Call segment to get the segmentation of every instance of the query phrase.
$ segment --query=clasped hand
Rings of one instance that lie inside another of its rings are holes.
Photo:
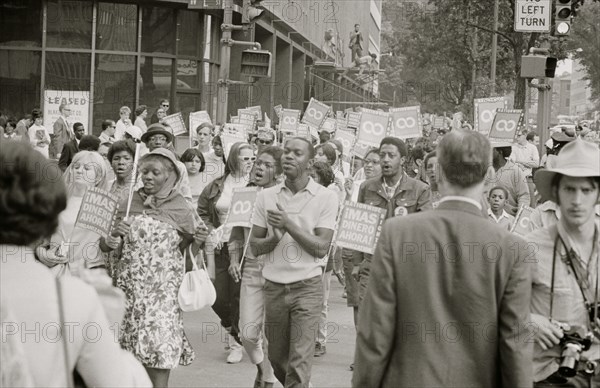
[[[267,220],[268,224],[272,226],[275,229],[279,229],[285,231],[290,221],[287,214],[279,203],[276,204],[278,210],[267,210]]]

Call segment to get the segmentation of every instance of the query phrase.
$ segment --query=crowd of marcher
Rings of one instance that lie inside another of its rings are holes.
[[[224,145],[221,126],[204,123],[195,128],[195,145],[178,155],[172,130],[164,121],[170,102],[163,99],[147,125],[148,107],[121,107],[118,120],[102,120],[100,136],[88,135],[82,123],[70,123],[70,106],[64,103],[50,133],[43,125],[42,111],[35,109],[21,120],[9,119],[0,123],[0,216],[2,348],[1,386],[30,386],[167,387],[172,368],[193,363],[195,355],[187,336],[177,293],[194,260],[205,260],[218,296],[212,307],[228,337],[226,363],[238,364],[246,354],[257,370],[253,387],[271,387],[278,381],[285,387],[310,387],[313,358],[326,356],[328,311],[332,274],[343,284],[348,307],[353,309],[357,336],[352,385],[358,387],[397,386],[458,386],[505,387],[596,386],[600,383],[600,330],[598,285],[600,245],[600,149],[590,131],[562,129],[552,133],[542,157],[538,153],[539,135],[522,128],[513,143],[490,142],[485,136],[470,130],[435,131],[426,126],[422,137],[407,141],[388,136],[359,159],[336,138],[335,132],[321,131],[318,138],[286,137],[272,128],[260,127],[244,141]],[[386,220],[374,255],[336,246],[336,225],[345,200],[383,209]],[[76,225],[84,194],[93,187],[116,195],[120,204],[107,238]],[[250,227],[226,227],[235,190],[246,187],[258,187]],[[116,333],[90,339],[90,326],[100,333]],[[38,336],[22,334],[27,330],[40,332]]]

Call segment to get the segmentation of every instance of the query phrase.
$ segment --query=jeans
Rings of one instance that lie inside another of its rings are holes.
[[[263,264],[259,260],[246,257],[244,260],[240,294],[240,311],[239,332],[242,343],[252,363],[256,365],[262,363],[263,367],[263,381],[274,383],[275,379],[272,367],[265,354],[268,355],[267,342],[263,335],[265,306],[263,289],[265,281],[262,275],[262,270]]]
[[[366,295],[370,274],[370,268],[372,257],[372,255],[365,254],[363,260],[360,265],[359,276],[358,288],[359,288],[358,292],[359,296],[359,304],[361,303]]]
[[[227,244],[223,244],[221,249],[215,249],[215,280],[214,284],[216,291],[216,300],[212,308],[221,320],[221,325],[230,330],[230,334],[240,343],[238,332],[240,289],[240,283],[236,283],[233,278],[229,275],[228,269],[230,264],[229,254]]]
[[[323,293],[322,274],[309,279],[289,284],[280,284],[266,280],[264,290],[266,311],[265,320],[265,333],[268,340],[269,359],[273,367],[275,375],[284,387],[309,387],[314,354],[316,333],[323,305]]]
[[[323,301],[319,324],[317,334],[317,342],[322,345],[326,345],[327,335],[327,329],[328,321],[327,323],[328,311],[328,300],[330,292],[330,286],[332,271],[327,271],[322,278],[323,294]]]

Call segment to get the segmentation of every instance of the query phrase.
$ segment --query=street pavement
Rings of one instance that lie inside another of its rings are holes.
[[[252,387],[256,373],[256,367],[251,364],[246,353],[241,363],[232,365],[225,363],[227,353],[224,349],[227,337],[220,326],[218,317],[209,307],[198,312],[184,314],[184,320],[186,333],[196,353],[196,360],[189,366],[180,366],[172,371],[169,385],[174,388],[183,387]],[[314,387],[349,387],[352,375],[349,366],[353,361],[355,341],[355,332],[352,314],[352,309],[346,306],[346,299],[342,298],[343,288],[338,282],[336,278],[332,276],[329,304],[327,353],[323,357],[314,358],[311,381]],[[277,382],[274,387],[282,387]]]

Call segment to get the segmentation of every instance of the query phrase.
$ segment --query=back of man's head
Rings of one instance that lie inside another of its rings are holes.
[[[438,145],[437,151],[438,161],[444,181],[454,186],[462,188],[468,188],[481,182],[485,179],[487,170],[491,159],[491,147],[487,138],[478,132],[470,131],[451,131],[442,138]]]
[[[93,151],[98,151],[101,141],[97,136],[93,135],[84,135],[81,139],[79,145],[79,150],[84,151],[82,150]]]

